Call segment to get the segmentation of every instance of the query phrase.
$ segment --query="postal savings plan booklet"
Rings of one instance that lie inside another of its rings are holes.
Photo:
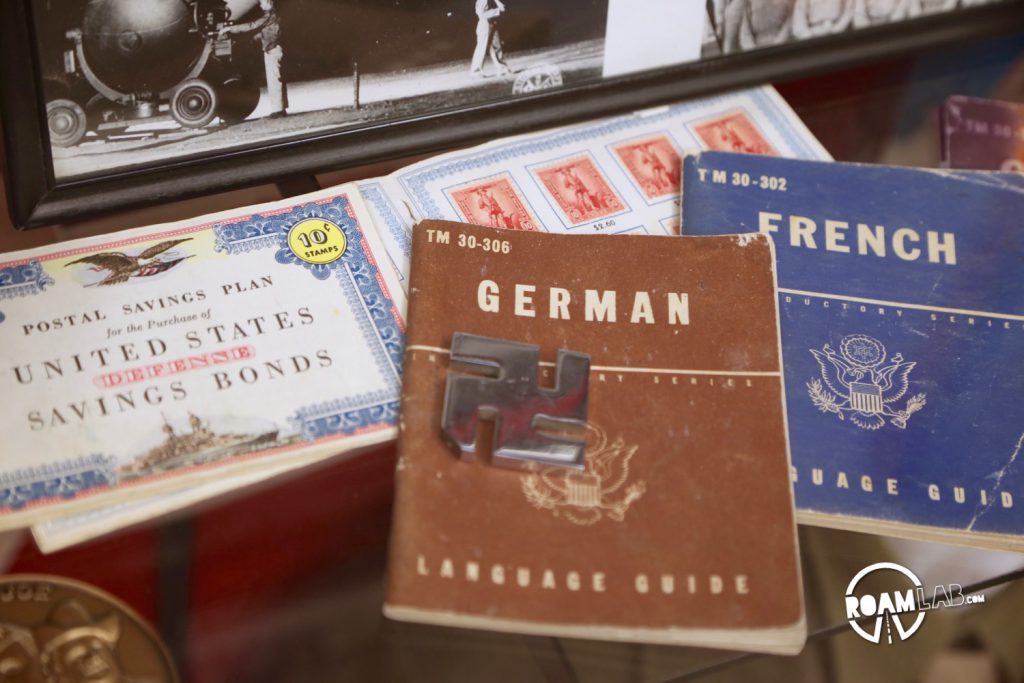
[[[401,367],[404,296],[355,185],[345,185],[297,198],[6,255],[0,258],[0,395],[5,399],[0,418],[0,531],[67,514],[95,510],[206,482],[244,483],[243,475],[267,468],[278,472],[394,438]]]
[[[684,233],[701,235],[757,231],[771,234],[775,242],[794,484],[799,520],[847,528],[999,548],[1024,549],[1024,259],[1024,175],[966,171],[942,171],[810,162],[705,152],[684,161]]]
[[[805,635],[788,462],[771,242],[761,235],[702,238],[562,235],[509,231],[429,220],[413,229],[409,322],[403,382],[396,501],[385,614],[396,619],[539,634],[792,652],[799,651]],[[574,375],[587,399],[583,469],[532,464],[523,470],[495,466],[486,424],[471,406],[466,442],[480,445],[473,457],[462,457],[442,436],[442,416],[454,342],[459,349],[464,335],[504,340],[539,353],[518,363],[483,359],[501,371],[493,382],[516,377],[522,390],[492,424],[495,432],[529,426],[548,387],[579,398],[557,364],[561,350],[589,355],[589,367]]]

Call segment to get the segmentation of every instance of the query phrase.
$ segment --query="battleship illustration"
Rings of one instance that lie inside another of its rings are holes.
[[[162,429],[166,437],[162,443],[120,468],[119,473],[122,481],[183,467],[201,464],[223,459],[239,453],[249,452],[277,445],[278,428],[246,433],[217,433],[195,414],[189,413],[189,432],[177,432],[165,417]]]

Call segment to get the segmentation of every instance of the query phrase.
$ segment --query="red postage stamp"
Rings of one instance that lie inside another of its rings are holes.
[[[572,224],[588,222],[621,212],[626,208],[622,201],[601,174],[593,160],[586,154],[534,170],[535,174]]]
[[[694,125],[694,130],[701,140],[712,150],[730,151],[773,156],[778,156],[778,153],[764,137],[755,125],[743,111],[737,111]]]
[[[449,191],[449,195],[454,202],[461,217],[467,222],[479,225],[515,230],[538,231],[538,223],[526,207],[509,177],[496,177]]]
[[[646,197],[651,200],[677,194],[680,189],[680,173],[681,157],[679,151],[667,135],[658,135],[652,137],[626,142],[612,148]]]

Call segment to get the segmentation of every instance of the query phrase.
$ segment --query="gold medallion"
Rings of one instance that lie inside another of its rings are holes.
[[[15,683],[174,683],[179,681],[170,657],[156,633],[129,607],[111,595],[82,583],[54,576],[25,574],[0,577],[0,681]]]

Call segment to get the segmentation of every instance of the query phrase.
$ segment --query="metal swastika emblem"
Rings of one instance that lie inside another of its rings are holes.
[[[590,360],[587,354],[559,349],[557,356],[554,389],[538,387],[538,374],[540,351],[539,346],[458,332],[453,337],[442,419],[442,431],[458,450],[461,458],[470,459],[475,456],[477,429],[481,419],[494,419],[493,464],[511,467],[523,467],[533,463],[584,469],[584,432],[586,426]],[[567,431],[579,431],[579,438],[568,435]]]

